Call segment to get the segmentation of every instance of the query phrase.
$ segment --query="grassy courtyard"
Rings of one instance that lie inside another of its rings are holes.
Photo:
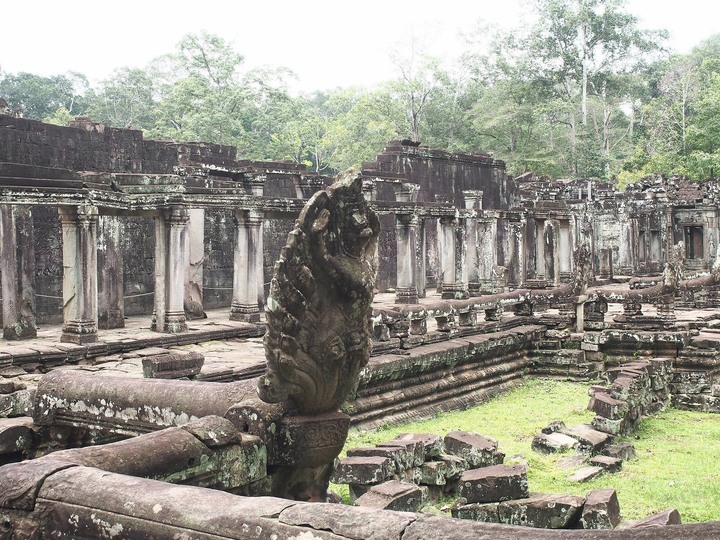
[[[613,487],[617,491],[623,517],[627,519],[639,519],[671,507],[678,508],[684,523],[720,519],[720,416],[716,415],[669,409],[643,421],[636,433],[623,439],[634,443],[638,458],[624,463],[622,472],[603,475],[587,483],[577,484],[565,480],[577,467],[565,468],[568,455],[542,455],[531,450],[531,443],[535,434],[552,420],[562,420],[568,425],[591,422],[592,414],[586,408],[589,399],[586,385],[574,383],[535,379],[483,405],[461,412],[442,414],[436,418],[368,432],[352,430],[345,448],[371,445],[392,439],[398,433],[433,433],[441,435],[453,430],[476,431],[499,441],[499,450],[506,454],[505,464],[527,463],[529,485],[532,492],[563,493],[582,495],[593,489]],[[340,492],[344,491],[338,486],[333,486]]]

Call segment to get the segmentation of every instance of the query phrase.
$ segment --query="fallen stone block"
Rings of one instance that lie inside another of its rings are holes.
[[[22,389],[8,394],[0,395],[0,417],[11,417],[32,416],[34,407],[34,402],[35,390]]]
[[[583,452],[596,453],[609,443],[611,439],[607,433],[600,432],[585,424],[572,426],[562,431],[562,433],[576,439],[579,443],[578,449]]]
[[[500,523],[499,519],[498,508],[500,503],[494,502],[496,503],[475,503],[467,504],[451,508],[451,514],[453,518],[464,519],[488,523]]]
[[[526,470],[524,465],[509,466],[505,465],[494,465],[486,467],[468,470],[462,474],[458,488],[458,492],[461,497],[465,498],[468,503],[476,503],[497,502],[507,500],[526,498],[529,494]]]
[[[0,454],[7,454],[14,453],[31,448],[33,443],[34,436],[33,423],[32,418],[28,417],[17,417],[15,418],[0,418]]]
[[[607,472],[612,473],[619,471],[622,467],[622,460],[615,458],[607,456],[600,455],[594,457],[590,459],[590,464],[594,466],[599,466],[606,470]]]
[[[390,471],[393,464],[390,458],[379,456],[355,456],[353,457],[348,457],[340,461],[331,478],[331,482],[341,484],[348,484],[361,485],[376,484],[383,481],[391,475]]]
[[[498,506],[499,523],[549,529],[559,529],[572,527],[579,517],[585,498],[571,495],[551,494],[544,495],[540,494],[524,499],[501,502]]]
[[[562,453],[576,448],[579,444],[577,440],[567,435],[557,432],[553,432],[549,434],[541,433],[534,438],[531,445],[533,450],[543,453]]]
[[[614,420],[599,415],[594,417],[591,424],[593,429],[614,436],[623,434],[631,430],[628,426],[633,425],[625,418]]]
[[[447,481],[447,471],[445,462],[441,461],[432,461],[426,462],[420,467],[420,484],[435,486],[445,485]]]
[[[677,525],[681,524],[681,518],[679,512],[675,509],[669,509],[648,517],[634,524],[631,528],[658,527],[670,525]]]
[[[504,454],[497,451],[498,443],[492,439],[476,433],[470,433],[462,431],[454,431],[447,434],[444,439],[445,448],[447,453],[460,457],[466,461],[469,467],[475,468],[501,464],[504,459]]]
[[[604,470],[602,467],[596,466],[586,466],[581,468],[568,478],[569,481],[576,482],[585,482],[590,480],[600,475]]]
[[[390,474],[400,473],[408,467],[407,454],[402,448],[364,447],[349,449],[346,457],[356,457],[379,456],[391,459],[392,465],[389,469]]]
[[[603,417],[613,420],[618,420],[623,418],[628,412],[628,405],[626,401],[618,400],[605,393],[597,392],[591,399],[588,405],[588,409]]]
[[[541,432],[544,434],[549,434],[557,432],[562,430],[566,428],[565,423],[561,420],[556,420],[549,423],[546,427],[542,428]]]
[[[9,379],[0,376],[0,394],[4,395],[9,394],[21,390],[26,389],[25,384]],[[21,372],[24,374],[24,370]]]
[[[376,445],[379,448],[393,448],[398,449],[399,452],[404,452],[406,456],[406,462],[403,467],[404,468],[416,466],[420,466],[425,460],[425,452],[423,443],[415,440],[404,440],[394,439],[396,440],[389,441]]]
[[[394,440],[404,441],[408,440],[422,443],[424,451],[425,459],[436,457],[443,453],[444,453],[444,445],[443,440],[440,436],[428,433],[418,434],[411,434],[401,433]]]
[[[392,480],[372,487],[355,501],[356,506],[388,510],[415,512],[419,510],[427,498],[426,491],[420,486],[413,484]]]
[[[585,529],[613,529],[620,523],[620,509],[617,495],[614,489],[600,489],[591,491],[587,496],[580,519],[581,526]]]
[[[468,469],[468,465],[466,461],[460,457],[448,454],[440,454],[435,460],[445,463],[446,477],[448,479],[459,478],[464,471]]]
[[[620,459],[624,461],[634,459],[636,455],[635,447],[630,443],[625,442],[609,445],[603,450],[603,454],[612,457]]]
[[[199,374],[204,363],[204,356],[199,353],[191,351],[168,351],[166,350],[161,353],[144,356],[142,359],[143,373],[143,377],[149,378],[175,379],[194,376]]]

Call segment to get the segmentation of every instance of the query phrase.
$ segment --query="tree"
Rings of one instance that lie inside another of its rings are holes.
[[[6,74],[0,80],[0,95],[6,99],[12,108],[21,110],[24,117],[39,120],[51,116],[59,109],[63,107],[73,115],[81,114],[85,107],[83,96],[88,87],[87,79],[83,75],[72,72],[62,75],[46,77],[24,72],[14,74]]]
[[[111,77],[101,82],[99,91],[93,94],[88,107],[88,115],[95,121],[111,126],[123,128],[150,129],[155,125],[155,104],[154,100],[155,84],[151,77],[145,70],[125,67],[116,70]]]

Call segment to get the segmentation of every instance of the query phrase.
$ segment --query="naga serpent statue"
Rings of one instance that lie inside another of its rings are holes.
[[[380,226],[378,217],[368,206],[362,194],[362,179],[354,170],[340,174],[332,186],[314,194],[303,209],[275,266],[266,307],[267,329],[264,340],[267,363],[267,373],[258,381],[258,394],[263,401],[273,403],[290,400],[296,405],[299,414],[306,415],[335,411],[356,388],[360,371],[369,360],[371,344],[371,315],[376,269],[374,260]]]

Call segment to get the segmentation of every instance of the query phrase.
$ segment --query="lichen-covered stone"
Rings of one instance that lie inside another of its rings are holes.
[[[394,465],[391,459],[387,457],[377,456],[355,456],[342,459],[332,475],[331,480],[333,483],[344,484],[352,484],[361,485],[376,484],[383,481],[391,475],[390,471],[393,470]]]
[[[580,520],[582,528],[587,529],[610,529],[614,528],[619,524],[621,519],[618,498],[614,489],[600,489],[591,491],[587,496]]]
[[[356,500],[354,504],[357,506],[379,509],[413,512],[418,510],[424,503],[427,499],[426,488],[413,484],[392,480],[372,487],[363,495]]]
[[[469,467],[475,468],[493,465],[502,464],[505,455],[497,451],[498,445],[497,441],[476,433],[470,433],[463,431],[452,431],[445,436],[444,441],[446,452],[453,455],[460,457],[466,461]]]
[[[553,432],[549,434],[542,433],[537,435],[533,440],[531,445],[533,450],[543,453],[561,453],[569,451],[578,447],[579,444],[577,440],[567,435],[557,432]]]
[[[457,493],[469,503],[479,503],[494,502],[525,498],[529,495],[526,469],[524,465],[509,466],[505,465],[495,465],[482,468],[467,470],[461,477]]]

